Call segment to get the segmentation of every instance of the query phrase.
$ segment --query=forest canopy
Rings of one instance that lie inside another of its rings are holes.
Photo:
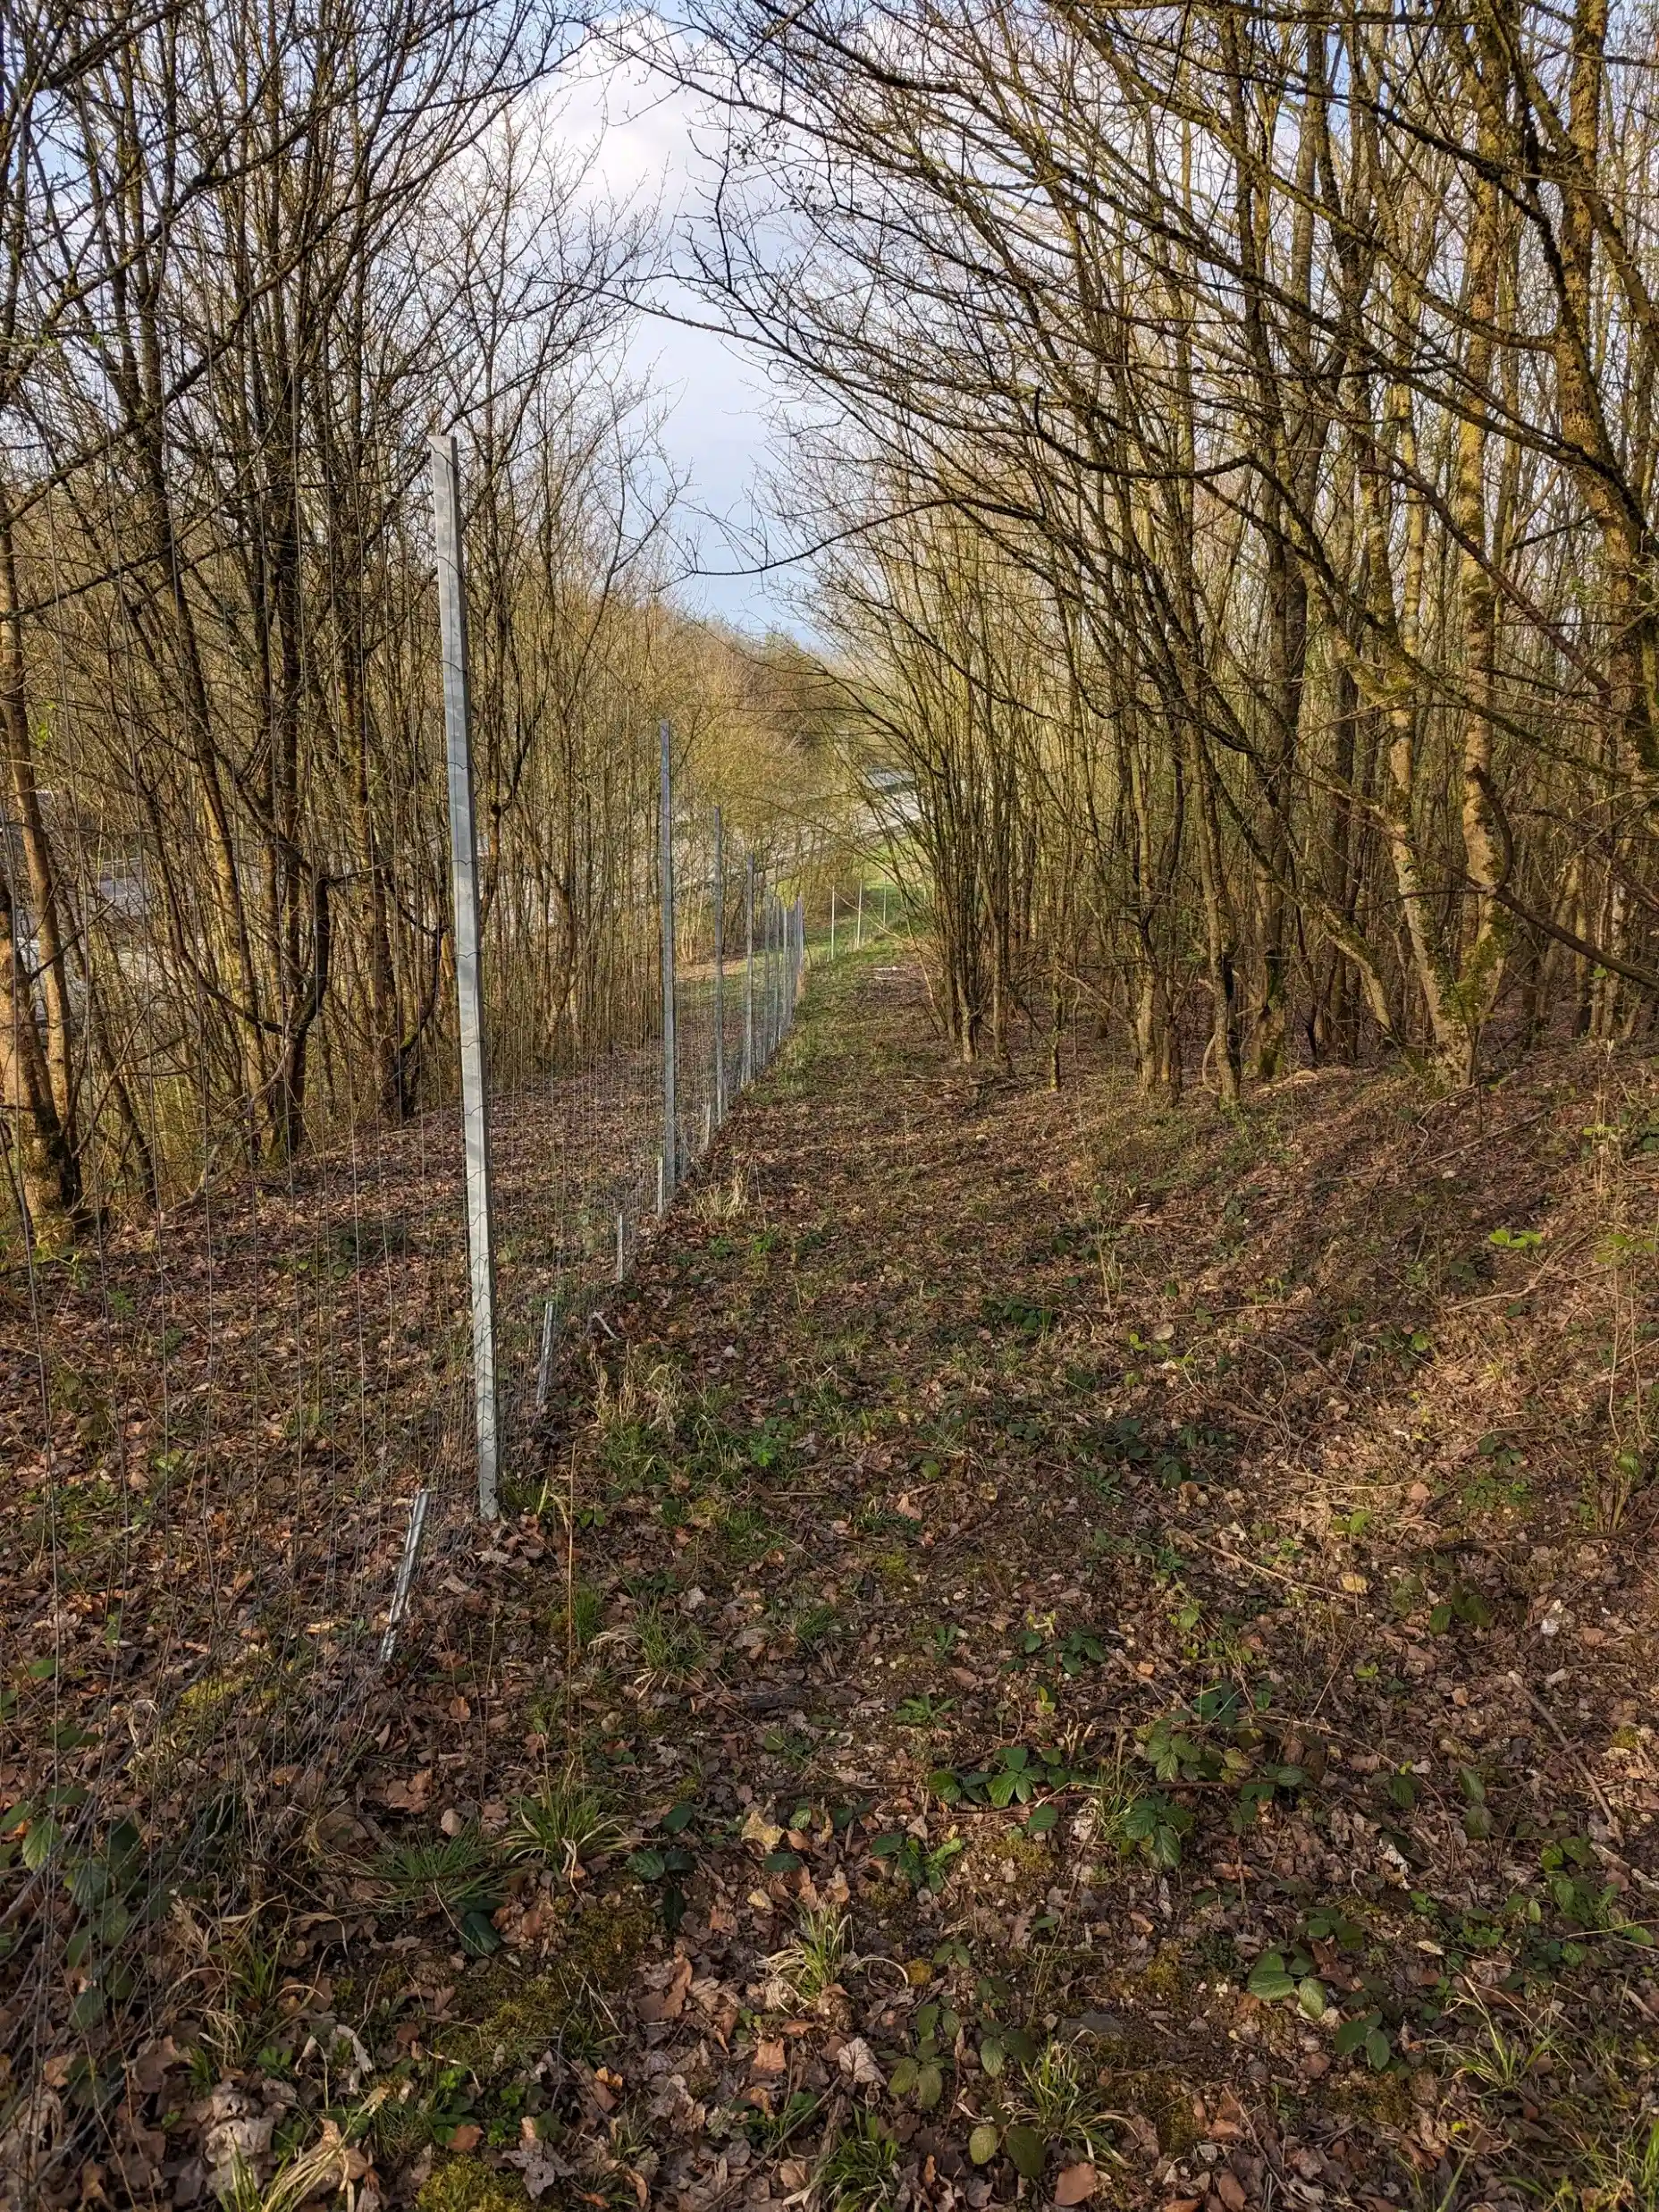
[[[583,26],[529,6],[328,4],[319,13],[191,0],[151,10],[32,0],[1,27],[0,709],[7,865],[0,870],[0,1082],[32,1215],[72,1219],[95,1203],[165,1201],[223,1166],[280,1163],[360,1118],[393,1125],[453,1093],[453,993],[427,433],[462,428],[482,882],[495,1071],[506,1084],[598,1049],[652,1016],[658,722],[671,721],[680,785],[705,805],[726,797],[763,874],[797,870],[823,842],[830,753],[800,722],[787,646],[750,640],[687,613],[669,595],[683,562],[676,477],[660,446],[660,402],[628,369],[627,339],[661,243],[650,210],[613,200],[563,148],[558,72],[582,48]]]
[[[1017,1009],[1102,1007],[1122,1023],[1148,1088],[1180,1087],[1183,1008],[1202,996],[1202,1060],[1224,1097],[1306,1055],[1346,1057],[1390,1045],[1453,1080],[1554,1026],[1610,1038],[1645,1032],[1658,986],[1653,840],[1659,661],[1653,519],[1658,291],[1652,10],[1582,0],[1563,11],[1495,0],[1454,8],[985,4],[980,0],[710,0],[657,56],[725,103],[730,122],[699,274],[730,325],[768,348],[796,391],[798,543],[818,548],[823,621],[879,730],[875,756],[914,781],[952,1029],[965,1054],[1002,1049]]]

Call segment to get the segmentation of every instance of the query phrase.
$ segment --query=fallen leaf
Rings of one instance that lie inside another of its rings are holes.
[[[483,2129],[476,2123],[465,2123],[456,2127],[451,2135],[450,2148],[455,2151],[465,2152],[474,2150],[482,2140]]]
[[[785,1834],[781,1826],[767,1820],[757,1808],[751,1810],[741,1833],[744,1840],[757,1844],[768,1853],[775,1850]]]
[[[604,2067],[592,2073],[578,2062],[574,2070],[579,2083],[587,2096],[602,2114],[614,2110],[617,2101],[608,2084]]]
[[[837,2054],[837,2061],[841,2072],[848,2076],[855,2086],[880,2089],[884,2086],[883,2077],[867,2040],[861,2037],[851,2039],[842,2046]]]
[[[1093,2194],[1098,2183],[1096,2169],[1091,2162],[1081,2162],[1064,2168],[1058,2176],[1054,2190],[1054,2200],[1057,2206],[1070,2207],[1082,2202]]]
[[[519,2168],[526,2194],[533,2202],[569,2176],[571,2168],[550,2144],[542,2142],[534,2133],[534,2123],[526,2120],[522,2123],[527,2132],[521,2148],[506,2153],[503,2162]]]
[[[134,2080],[139,2087],[147,2093],[153,2094],[160,2089],[167,2071],[181,2061],[172,2037],[167,2037],[140,2054],[132,2069]],[[62,2081],[49,2085],[63,2086]],[[56,2062],[47,2061],[48,2066]]]
[[[1211,2187],[1230,2212],[1244,2212],[1247,2202],[1246,2193],[1241,2182],[1232,2172],[1223,2169],[1215,2175]]]
[[[671,1975],[662,1989],[640,1997],[635,2007],[637,2016],[645,2022],[673,2021],[678,2018],[692,1984],[693,1970],[689,1958],[681,1957],[676,1963]]]
[[[767,2075],[779,2075],[785,2071],[787,2062],[785,2043],[780,2039],[758,2041],[754,2054],[754,2065],[756,2073]]]

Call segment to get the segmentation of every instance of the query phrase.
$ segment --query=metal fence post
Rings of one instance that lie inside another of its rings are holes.
[[[718,1128],[726,1118],[726,1086],[727,1076],[724,1023],[724,915],[723,828],[721,809],[718,805],[713,808],[714,1007],[714,1084],[713,1120]]]
[[[451,851],[455,961],[459,1040],[480,1517],[491,1521],[498,1513],[499,1428],[495,1372],[494,1303],[490,1142],[482,987],[476,844],[469,731],[469,699],[464,570],[458,448],[453,434],[434,434],[430,440]]]
[[[751,852],[745,858],[745,951],[743,1061],[743,1081],[745,1087],[753,1079],[754,1069],[754,858]]]
[[[832,883],[831,893],[830,935],[830,960],[833,963],[836,954],[837,916],[837,905],[836,888]]]
[[[782,1037],[782,901],[775,897],[773,902],[772,934],[773,938],[773,1042],[775,1053],[780,1044]]]
[[[776,901],[773,894],[768,891],[763,915],[763,945],[762,966],[764,990],[764,1062],[770,1064],[775,1045],[776,1026],[776,982],[773,952],[773,916]]]
[[[671,748],[670,725],[665,718],[660,725],[660,848],[659,861],[661,948],[663,1147],[663,1170],[660,1185],[660,1210],[665,1210],[678,1183],[678,1158],[677,1088],[675,891],[674,888]]]
[[[864,885],[861,875],[858,890],[855,950],[862,950],[863,940],[863,921],[864,893]]]

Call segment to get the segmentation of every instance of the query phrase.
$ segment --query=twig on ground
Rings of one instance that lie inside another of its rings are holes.
[[[1521,1693],[1545,1723],[1571,1762],[1574,1765],[1602,1812],[1614,1841],[1622,1841],[1621,1828],[1602,1788],[1580,1754],[1571,1743],[1552,1712],[1527,1683],[1518,1670],[1510,1669],[1506,1677]]]

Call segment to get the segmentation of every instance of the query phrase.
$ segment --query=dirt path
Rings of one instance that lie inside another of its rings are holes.
[[[524,1477],[520,1515],[425,1593],[348,1806],[312,1804],[287,1871],[307,1904],[275,1936],[294,1998],[196,2069],[253,2101],[292,2088],[275,2140],[326,2108],[359,2138],[381,2193],[443,2212],[524,2200],[703,2209],[728,2204],[1041,2201],[1205,2207],[1436,2205],[1652,2205],[1655,1985],[1651,1976],[1654,1609],[1645,1462],[1621,1478],[1603,1340],[1645,1342],[1651,1278],[1609,1242],[1655,1219],[1650,1076],[1633,1060],[1587,1100],[1579,1063],[1514,1092],[1431,1104],[1400,1077],[1293,1080],[1230,1122],[1206,1102],[1154,1114],[1102,1073],[1053,1093],[943,1060],[914,969],[865,961],[818,984],[809,1017],[648,1258],[560,1372],[543,1467]]]

